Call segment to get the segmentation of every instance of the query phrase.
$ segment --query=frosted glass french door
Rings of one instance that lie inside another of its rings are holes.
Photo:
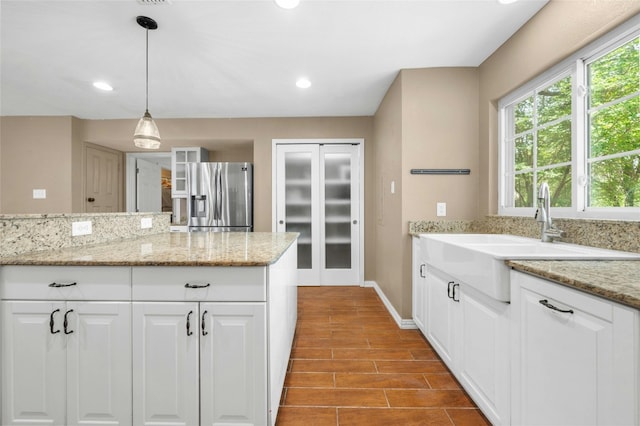
[[[326,284],[354,284],[359,283],[359,247],[360,233],[359,216],[359,176],[358,145],[322,145],[319,150],[320,160],[320,210],[319,214],[320,226],[320,253],[321,283]]]
[[[303,285],[351,285],[360,283],[359,270],[360,243],[359,158],[359,146],[347,144],[326,145],[312,144],[277,145],[276,186],[277,195],[276,230],[301,233],[298,242],[298,261],[299,283]]]

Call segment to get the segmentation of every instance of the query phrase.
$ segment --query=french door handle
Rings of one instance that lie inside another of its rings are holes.
[[[68,319],[68,315],[75,310],[71,309],[67,311],[66,311],[64,315],[63,327],[64,329],[64,334],[69,335],[67,334],[71,334],[75,331],[71,330],[68,330],[68,324],[69,326]]]
[[[191,311],[187,314],[186,325],[187,336],[190,336],[194,333],[189,329],[191,328],[190,321],[190,317],[193,313],[193,311]]]
[[[54,318],[54,314],[60,311],[60,309],[55,309],[57,310],[52,311],[50,315],[50,320],[49,325],[50,329],[50,333],[53,334],[59,333],[60,331],[59,329],[54,331],[54,322],[55,322]]]
[[[206,336],[208,333],[206,330],[206,324],[205,317],[208,312],[208,311],[205,310],[202,315],[201,323],[202,335],[202,336]]]

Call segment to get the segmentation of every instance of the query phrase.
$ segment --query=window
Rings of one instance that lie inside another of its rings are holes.
[[[554,215],[569,217],[607,217],[640,219],[640,18],[634,18],[635,23],[628,23],[504,98],[500,103],[500,214],[530,215],[537,205],[537,189],[542,182],[548,182]]]

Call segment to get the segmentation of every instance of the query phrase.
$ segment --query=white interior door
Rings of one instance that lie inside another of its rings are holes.
[[[276,222],[276,232],[296,232],[300,233],[298,241],[298,259],[299,285],[316,285],[320,283],[320,249],[319,203],[319,144],[305,144],[301,145],[277,145],[276,186],[277,199]]]
[[[86,146],[85,151],[85,212],[115,212],[120,211],[120,194],[121,178],[120,174],[122,158],[120,154],[110,150]]]
[[[274,229],[278,232],[299,232],[298,249],[298,267],[299,285],[360,285],[363,279],[362,246],[362,218],[361,143],[346,143],[357,140],[323,140],[301,143],[278,143],[285,140],[276,140],[275,145],[274,167],[275,193]]]
[[[139,212],[161,212],[162,208],[161,191],[162,193],[161,182],[161,168],[159,164],[146,160],[138,158],[136,161],[136,210]]]
[[[321,247],[320,256],[321,283],[335,285],[350,285],[359,284],[360,224],[359,145],[324,145],[320,146],[320,206],[319,210]]]

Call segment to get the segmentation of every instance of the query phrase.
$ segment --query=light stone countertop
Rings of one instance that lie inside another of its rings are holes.
[[[614,301],[640,310],[640,261],[602,260],[566,260],[560,261],[540,260],[536,261],[528,260],[509,260],[505,263],[516,270],[525,272]]]
[[[11,257],[0,258],[0,265],[44,265],[67,266],[265,266],[276,262],[283,253],[298,237],[298,233],[236,232],[198,232],[192,233],[169,232],[158,234],[79,247],[31,252]]]

